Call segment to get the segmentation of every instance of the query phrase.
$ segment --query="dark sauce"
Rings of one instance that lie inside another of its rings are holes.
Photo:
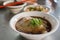
[[[47,22],[47,26],[49,27],[46,27],[47,31],[50,32],[52,28],[52,26],[50,22],[46,19],[44,18],[46,17],[41,18],[43,17],[34,16],[30,16],[34,18],[39,18]]]
[[[20,4],[13,5],[16,6],[23,5],[25,3],[22,3]]]
[[[25,4],[22,2],[12,2],[5,5],[8,6],[17,6]]]
[[[52,28],[52,26],[50,22],[46,19],[44,18],[46,17],[42,17],[34,16],[30,16],[33,18],[37,18],[40,19],[38,18],[43,19],[41,20],[48,22],[46,23],[48,27],[46,27],[48,33],[49,32],[50,32]],[[35,33],[30,32],[26,32],[24,33],[33,34],[43,34],[41,32]],[[25,32],[23,31],[18,30],[17,26],[15,24],[16,30],[17,30],[21,32]],[[21,21],[23,19],[22,17],[20,20],[19,19],[17,23]]]

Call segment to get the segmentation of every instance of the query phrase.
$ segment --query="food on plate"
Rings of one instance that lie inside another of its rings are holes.
[[[32,6],[26,7],[25,11],[27,12],[30,11],[37,11],[44,12],[48,12],[49,10],[50,9],[46,7],[39,5],[41,6]]]
[[[46,19],[44,17],[34,16],[29,16],[27,17],[23,17],[20,19],[18,21],[15,26],[16,27],[16,31],[17,29],[18,31],[30,34],[43,34],[51,31],[52,27],[51,23]]]

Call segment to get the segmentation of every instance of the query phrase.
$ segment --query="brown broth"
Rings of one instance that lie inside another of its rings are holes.
[[[50,27],[46,27],[48,32],[50,32],[52,28],[52,26],[50,22],[46,19],[44,18],[46,17],[41,18],[43,17],[33,16],[32,17],[36,18],[40,18],[45,21],[48,23],[46,24]]]
[[[41,18],[43,17],[34,16],[31,16],[31,17],[36,18],[40,19],[38,18],[43,19],[41,20],[48,22],[45,24],[49,27],[46,27],[48,33],[49,32],[50,32],[52,28],[52,27],[51,23],[47,20],[46,21],[45,17]],[[41,32],[35,33],[30,32],[26,32],[24,33],[33,34],[43,34]],[[16,30],[17,30],[21,32],[25,32],[24,31],[18,30],[17,26],[15,24]],[[20,20],[19,19],[17,23],[21,21],[23,19],[22,17]]]

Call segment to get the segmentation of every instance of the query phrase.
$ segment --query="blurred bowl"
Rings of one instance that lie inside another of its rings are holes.
[[[13,19],[10,20],[10,24],[9,22],[11,28],[18,33],[24,37],[28,39],[35,40],[40,40],[47,36],[51,35],[52,34],[58,29],[59,25],[59,20],[58,22],[57,18],[50,14],[47,14],[35,11],[36,12],[23,12],[18,14],[11,18]],[[25,16],[34,16],[45,17],[45,19],[47,19],[52,25],[52,30],[50,32],[43,34],[29,34],[17,31],[15,27],[16,22],[23,17],[27,17]]]
[[[27,5],[27,3],[24,3],[24,4],[16,6],[8,6],[6,7],[10,8],[11,11],[15,14],[20,12],[23,8],[23,7]],[[14,1],[6,1],[6,3],[5,1],[3,5],[8,5],[6,4],[10,3]]]
[[[48,14],[52,12],[52,9],[49,8],[44,5],[29,5],[25,7],[24,10],[25,12],[29,12],[29,10],[26,10],[30,7],[34,7],[33,8],[38,6],[42,6],[42,7],[47,9],[48,10],[41,11],[39,12],[43,12]],[[34,10],[37,11],[39,10]]]

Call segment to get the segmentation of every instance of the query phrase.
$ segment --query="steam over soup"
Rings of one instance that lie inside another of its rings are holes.
[[[17,28],[15,29],[21,32],[32,34],[41,34],[46,33],[51,31],[52,27],[49,21],[44,18],[36,16],[31,16],[27,17],[23,17],[17,22],[15,26]]]

